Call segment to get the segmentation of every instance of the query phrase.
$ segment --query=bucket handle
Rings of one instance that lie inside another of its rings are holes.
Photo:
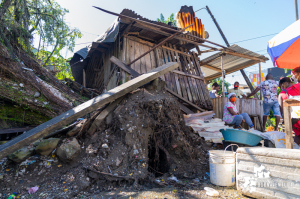
[[[226,151],[229,146],[235,145],[239,148],[240,147],[236,144],[231,144],[229,145],[225,148],[224,153],[224,155]]]

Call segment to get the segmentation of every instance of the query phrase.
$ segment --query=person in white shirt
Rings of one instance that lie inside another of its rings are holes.
[[[214,83],[213,83],[211,91],[209,92],[210,94],[210,96],[212,99],[223,96],[221,95],[219,95],[217,94],[220,88],[220,87],[216,82]]]
[[[235,93],[236,97],[241,98],[246,98],[246,95],[240,90],[239,89],[239,82],[236,81],[234,84],[234,88],[233,89],[229,89],[229,93]]]

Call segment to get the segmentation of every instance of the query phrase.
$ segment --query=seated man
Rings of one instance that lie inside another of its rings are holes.
[[[231,93],[235,93],[236,97],[241,98],[246,98],[245,94],[240,90],[239,89],[239,82],[236,81],[234,84],[234,88],[233,89],[229,89],[229,91],[227,92]]]
[[[223,121],[227,123],[227,124],[231,124],[234,125],[234,128],[239,128],[240,130],[239,126],[240,126],[242,122],[246,122],[252,130],[254,126],[251,119],[247,113],[243,113],[239,114],[237,110],[235,100],[236,102],[236,97],[235,93],[230,93],[228,96],[229,102],[228,102],[225,104],[223,112],[224,112],[223,117]]]
[[[221,95],[218,95],[217,92],[219,91],[220,87],[216,82],[214,83],[213,83],[211,91],[209,92],[210,94],[211,99],[218,98],[216,97],[221,97]]]

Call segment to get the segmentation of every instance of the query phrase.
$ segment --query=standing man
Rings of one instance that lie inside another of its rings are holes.
[[[266,125],[267,118],[270,114],[271,107],[272,109],[276,119],[276,124],[275,131],[279,130],[278,129],[278,125],[281,117],[280,110],[277,93],[278,81],[273,80],[273,78],[272,74],[269,73],[266,77],[266,80],[260,83],[254,91],[246,97],[248,98],[254,95],[261,89],[261,92],[262,90],[264,100],[263,105],[264,112],[263,121],[263,126],[265,129],[265,123]]]
[[[245,94],[240,90],[239,89],[239,82],[236,81],[234,84],[234,88],[233,89],[229,89],[229,93],[235,93],[236,97],[241,98],[246,98]]]

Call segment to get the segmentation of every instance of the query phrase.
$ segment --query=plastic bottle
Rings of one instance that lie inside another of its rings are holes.
[[[15,199],[17,194],[15,191],[13,194],[9,195],[7,199]]]

